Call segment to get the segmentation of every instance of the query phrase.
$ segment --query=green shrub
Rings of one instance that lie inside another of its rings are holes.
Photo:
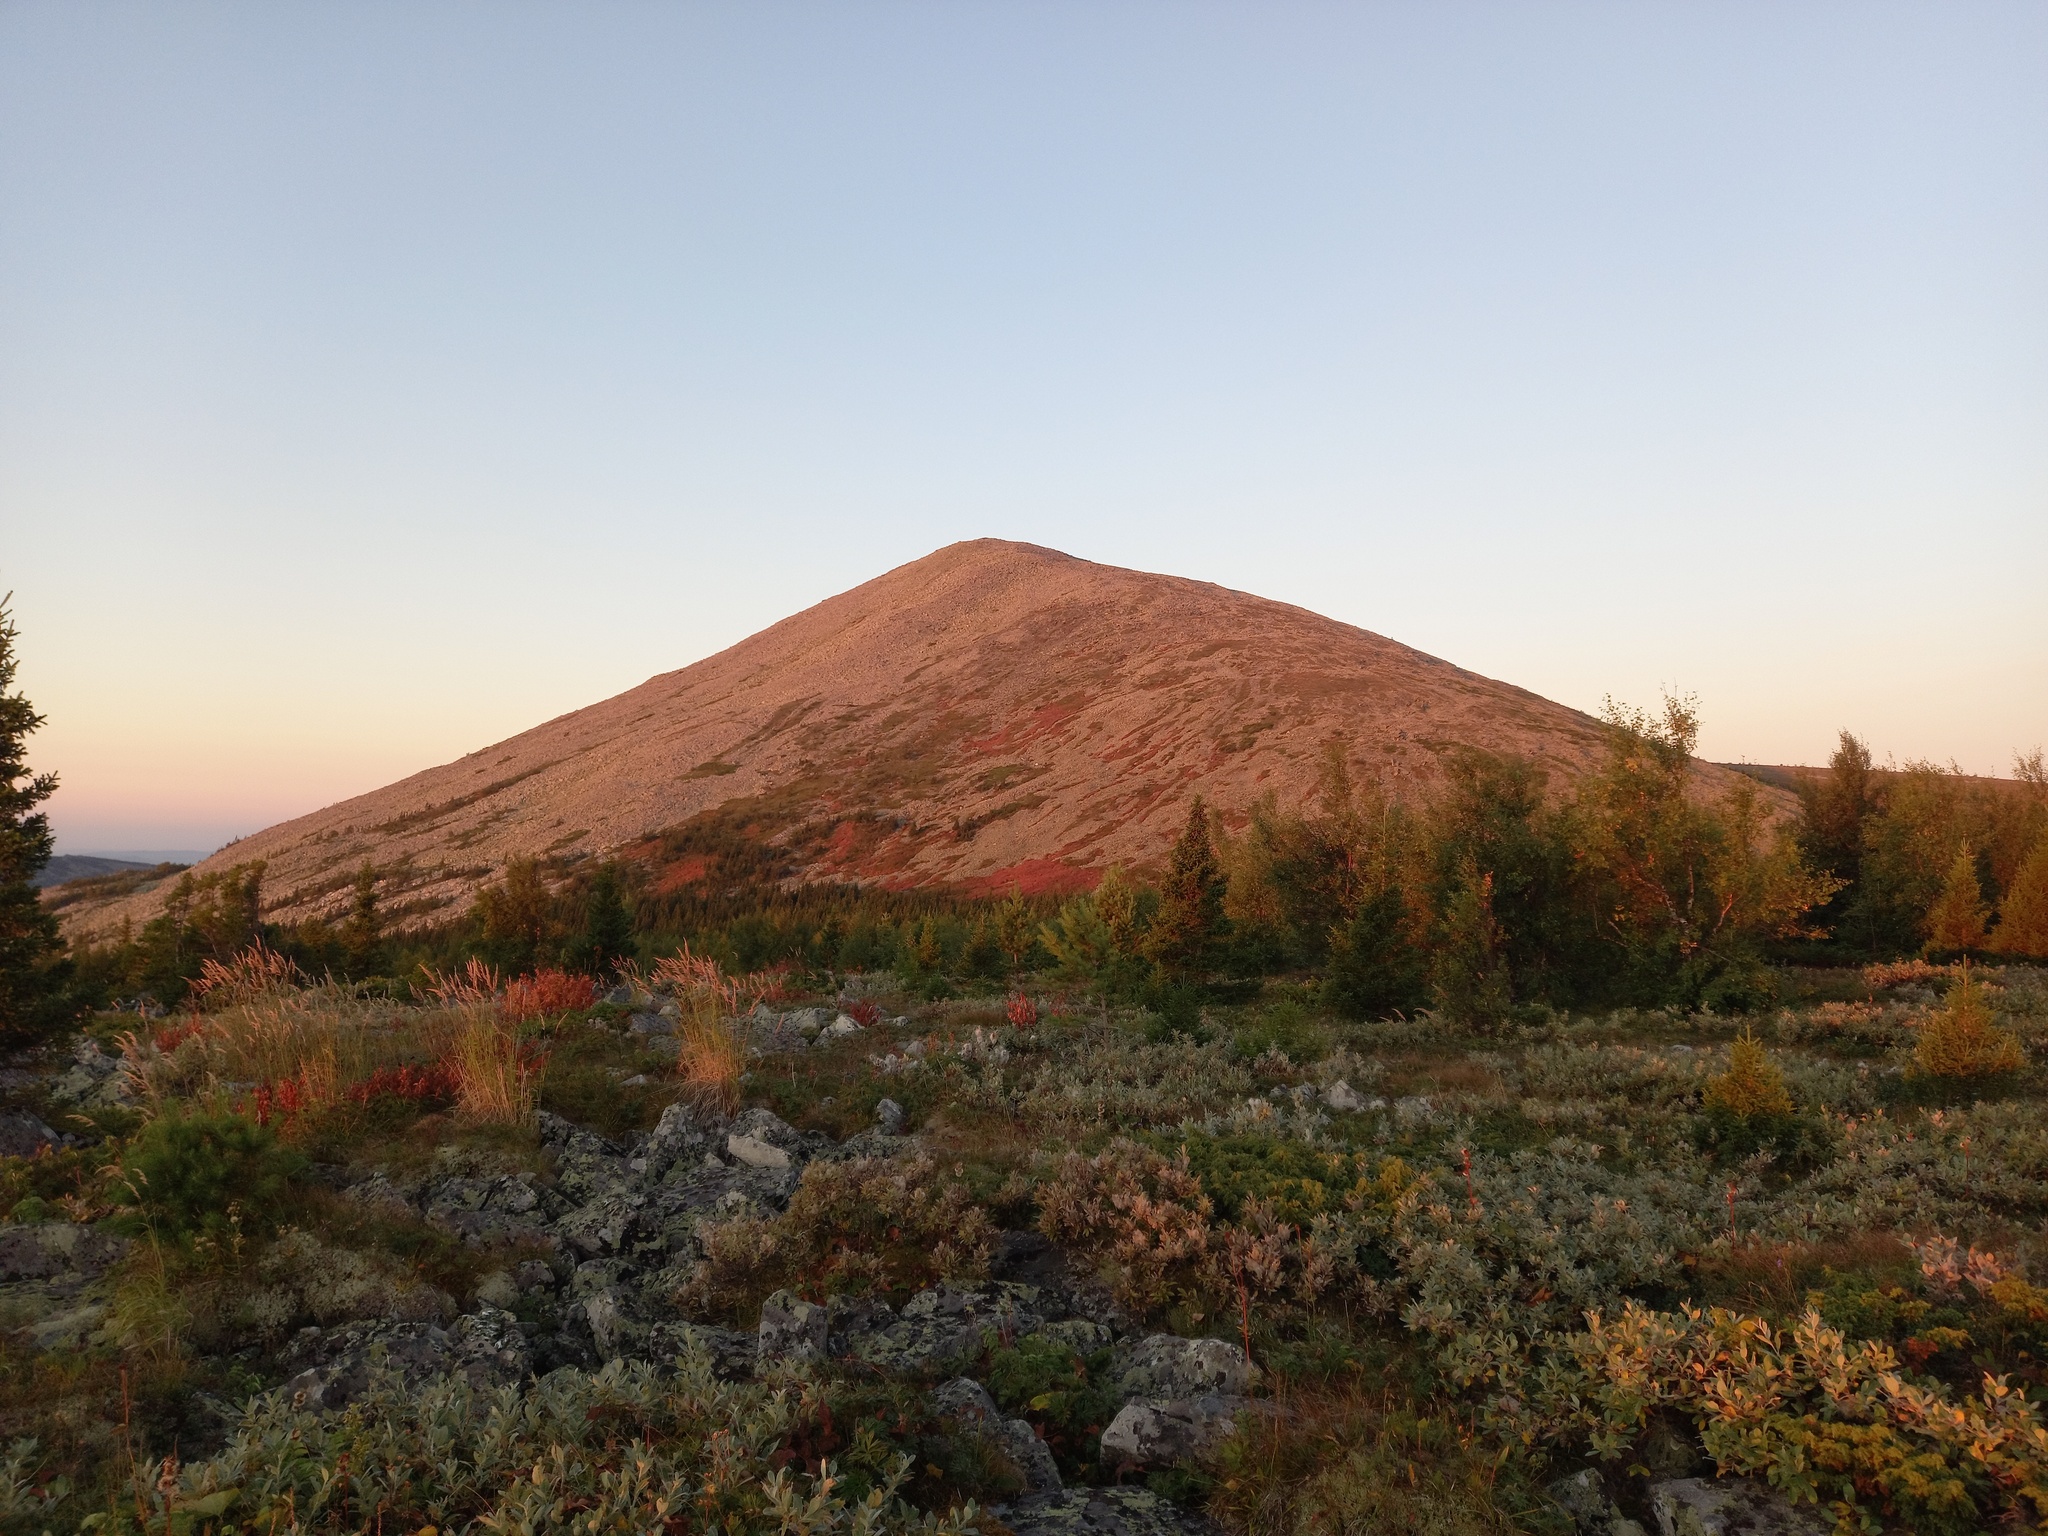
[[[204,1233],[222,1232],[238,1222],[246,1229],[259,1230],[273,1223],[295,1179],[307,1165],[300,1155],[280,1145],[271,1131],[247,1118],[233,1113],[166,1114],[146,1126],[129,1145],[114,1190],[114,1203],[128,1210],[122,1224],[130,1231],[151,1231],[161,1237],[184,1241]]]
[[[1019,1338],[1013,1347],[994,1349],[987,1363],[987,1384],[996,1401],[1011,1413],[1023,1416],[1037,1427],[1066,1477],[1086,1479],[1097,1473],[1099,1438],[1121,1405],[1121,1395],[1106,1384],[1113,1357],[1107,1348],[1084,1355],[1059,1339],[1036,1333]]]
[[[1298,1001],[1287,999],[1272,1004],[1235,1032],[1234,1049],[1240,1059],[1255,1060],[1269,1051],[1278,1050],[1298,1065],[1311,1063],[1328,1052],[1329,1035]]]

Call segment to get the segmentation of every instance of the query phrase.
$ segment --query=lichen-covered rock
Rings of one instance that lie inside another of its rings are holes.
[[[1119,1384],[1126,1397],[1173,1399],[1193,1398],[1211,1394],[1242,1395],[1249,1391],[1256,1376],[1256,1368],[1246,1362],[1240,1347],[1218,1339],[1190,1339],[1155,1333],[1138,1342],[1120,1362]]]
[[[132,1097],[132,1082],[123,1068],[123,1058],[103,1052],[96,1041],[85,1039],[79,1042],[74,1052],[72,1067],[50,1084],[50,1096],[57,1101],[89,1107],[104,1107],[129,1103]]]
[[[1158,1468],[1201,1459],[1211,1454],[1234,1432],[1237,1412],[1246,1404],[1243,1398],[1211,1394],[1185,1399],[1137,1399],[1125,1404],[1101,1435],[1101,1451],[1104,1463],[1141,1468]]]
[[[1216,1528],[1202,1516],[1182,1510],[1150,1490],[1137,1487],[1079,1488],[999,1506],[994,1512],[1015,1536],[1212,1536]]]
[[[774,1293],[764,1302],[757,1337],[757,1361],[764,1364],[775,1360],[804,1361],[822,1358],[826,1352],[829,1322],[827,1309],[782,1290]]]
[[[786,1169],[791,1166],[791,1157],[788,1151],[752,1136],[734,1132],[727,1135],[725,1148],[727,1155],[743,1165],[755,1168]]]
[[[979,1427],[993,1439],[1022,1474],[1027,1492],[1035,1494],[1057,1492],[1064,1486],[1049,1448],[1040,1440],[1030,1424],[1021,1418],[1005,1418],[985,1389],[970,1377],[958,1377],[936,1388],[932,1394],[933,1409],[939,1416]]]
[[[1013,1335],[1030,1332],[1043,1320],[1042,1299],[1036,1288],[1008,1283],[997,1283],[971,1292],[946,1285],[919,1293],[906,1303],[895,1323],[850,1341],[851,1354],[883,1370],[899,1375],[926,1376],[959,1369],[980,1354],[985,1332]]]
[[[1045,1323],[1035,1330],[1037,1336],[1048,1338],[1079,1354],[1086,1356],[1111,1346],[1113,1335],[1108,1326],[1082,1318],[1072,1318]]]
[[[757,1359],[758,1335],[710,1325],[690,1323],[661,1323],[654,1327],[649,1342],[649,1358],[659,1362],[673,1362],[694,1351],[700,1351],[708,1357],[714,1374],[719,1380],[738,1381],[751,1377]]]
[[[1795,1507],[1785,1496],[1763,1484],[1737,1479],[1719,1480],[1688,1478],[1657,1482],[1648,1489],[1648,1504],[1661,1536],[1824,1536],[1834,1525],[1814,1510]]]
[[[471,1245],[487,1245],[519,1241],[552,1242],[546,1224],[568,1208],[565,1200],[537,1185],[531,1174],[457,1175],[430,1181],[423,1195],[423,1213],[427,1221],[455,1234]]]
[[[904,1109],[892,1099],[882,1098],[876,1106],[876,1129],[886,1136],[900,1136],[904,1130],[906,1122]]]
[[[498,1308],[483,1307],[448,1330],[430,1322],[364,1322],[329,1330],[305,1328],[283,1353],[282,1364],[295,1373],[279,1390],[289,1399],[318,1412],[341,1408],[365,1391],[377,1369],[396,1371],[407,1383],[417,1385],[460,1370],[479,1388],[518,1383],[530,1373],[531,1362],[516,1320]]]
[[[85,1284],[96,1278],[127,1251],[129,1240],[94,1227],[68,1222],[42,1222],[0,1225],[0,1282],[32,1281]]]
[[[722,1140],[723,1117],[707,1114],[679,1101],[664,1109],[659,1121],[641,1148],[637,1158],[640,1175],[645,1182],[658,1184],[674,1167],[699,1165],[716,1140]]]

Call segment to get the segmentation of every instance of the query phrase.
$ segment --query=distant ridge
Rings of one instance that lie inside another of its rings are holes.
[[[31,881],[32,886],[39,888],[52,886],[79,879],[92,878],[129,871],[146,869],[153,866],[145,862],[90,855],[54,855],[44,869]]]
[[[1600,729],[1587,715],[1310,611],[1191,580],[1099,565],[1033,545],[986,539],[951,545],[775,624],[723,652],[456,761],[253,835],[205,860],[197,872],[265,859],[267,916],[280,921],[340,912],[355,869],[370,859],[416,917],[454,910],[515,855],[573,861],[622,849],[654,858],[642,838],[712,812],[745,817],[784,848],[791,878],[1026,891],[1087,886],[1112,862],[1145,869],[1158,861],[1198,792],[1236,823],[1264,793],[1291,803],[1310,792],[1327,740],[1339,737],[1354,765],[1404,796],[1427,791],[1447,750],[1463,745],[1526,755],[1566,782],[1597,760]],[[66,913],[72,933],[98,933],[153,913],[161,891]],[[686,859],[653,874],[669,890],[694,878]],[[1703,787],[1736,782],[1730,769],[1700,765]]]

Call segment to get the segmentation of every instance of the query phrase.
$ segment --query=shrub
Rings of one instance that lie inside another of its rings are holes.
[[[1762,1045],[1747,1028],[1731,1044],[1728,1070],[1709,1081],[1703,1100],[1709,1110],[1718,1110],[1742,1120],[1789,1115],[1793,1106],[1781,1071],[1768,1057]]]
[[[908,1160],[866,1157],[808,1164],[786,1211],[772,1218],[744,1217],[698,1229],[705,1255],[685,1290],[685,1303],[745,1320],[772,1291],[786,1287],[815,1298],[837,1293],[903,1295],[944,1279],[969,1280],[984,1277],[996,1235],[994,1225],[960,1182],[939,1177],[932,1158],[922,1155]]]
[[[107,1533],[213,1529],[225,1515],[242,1531],[460,1530],[719,1530],[730,1536],[963,1536],[976,1528],[978,1512],[971,1503],[940,1516],[920,1514],[902,1498],[914,1461],[870,1440],[847,1451],[847,1461],[882,1462],[881,1475],[844,1482],[827,1470],[792,1470],[781,1452],[797,1431],[801,1404],[786,1391],[719,1384],[699,1356],[676,1372],[620,1362],[595,1373],[558,1370],[528,1390],[478,1391],[459,1373],[421,1388],[384,1376],[344,1414],[295,1409],[282,1393],[258,1397],[242,1414],[219,1454],[192,1464],[137,1462],[132,1487],[90,1523]]]
[[[1132,1141],[1119,1140],[1093,1159],[1071,1152],[1059,1161],[1039,1192],[1041,1232],[1099,1266],[1120,1301],[1142,1312],[1153,1312],[1200,1294],[1211,1240],[1213,1205],[1189,1165],[1185,1149],[1173,1160]]]
[[[2025,1065],[2025,1054],[2016,1037],[1991,1025],[1991,1011],[1980,986],[1967,972],[1951,992],[1945,1007],[1923,1023],[1914,1055],[1916,1072],[1931,1078],[1970,1079],[2017,1071]]]
[[[506,1018],[516,1023],[588,1008],[592,1005],[595,995],[594,983],[589,976],[572,974],[556,969],[543,969],[517,979],[506,986],[500,1006]]]
[[[1121,1406],[1122,1396],[1108,1380],[1114,1359],[1108,1348],[1085,1356],[1057,1338],[1035,1333],[1019,1338],[1014,1346],[991,1351],[985,1376],[992,1396],[1003,1408],[1032,1422],[1068,1477],[1092,1477],[1099,1457],[1099,1436]]]
[[[278,1213],[296,1176],[306,1167],[303,1157],[279,1145],[271,1131],[236,1113],[163,1115],[144,1128],[130,1145],[114,1188],[114,1202],[131,1213],[123,1223],[131,1230],[148,1230],[175,1241],[228,1230],[236,1221],[251,1229],[268,1225]]]

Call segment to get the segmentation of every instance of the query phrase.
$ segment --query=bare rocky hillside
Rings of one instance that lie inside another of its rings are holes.
[[[1530,756],[1562,782],[1596,760],[1599,728],[1587,715],[1309,611],[1204,583],[1095,564],[1032,545],[980,540],[955,544],[782,621],[723,652],[455,761],[259,833],[215,855],[197,871],[265,859],[266,916],[283,921],[340,910],[360,863],[406,870],[395,886],[413,912],[451,910],[516,855],[572,860],[617,849],[710,813],[745,817],[785,846],[796,877],[1026,891],[1085,885],[1112,862],[1143,869],[1160,859],[1197,792],[1234,821],[1268,791],[1286,803],[1310,792],[1326,740],[1341,736],[1355,765],[1403,795],[1425,793],[1445,749],[1464,744]],[[66,910],[74,937],[152,916],[163,887]],[[1729,770],[1702,764],[1703,788],[1733,780]],[[691,878],[687,859],[659,876],[670,885]]]

